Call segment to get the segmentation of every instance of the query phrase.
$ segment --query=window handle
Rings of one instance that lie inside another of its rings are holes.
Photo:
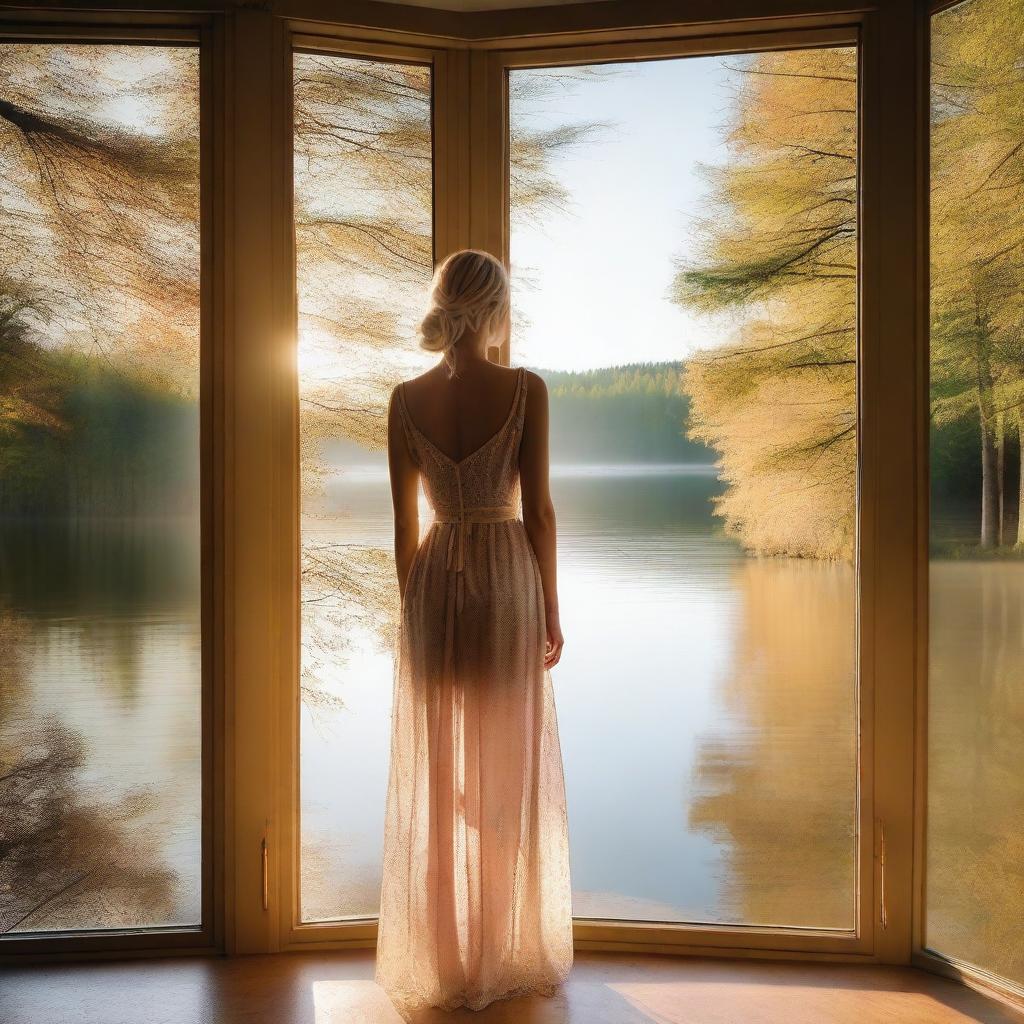
[[[883,930],[887,929],[887,903],[886,880],[886,844],[884,822],[879,819],[879,857],[880,879],[879,920]]]
[[[262,908],[265,912],[269,910],[269,852],[266,834],[261,839],[261,884]]]

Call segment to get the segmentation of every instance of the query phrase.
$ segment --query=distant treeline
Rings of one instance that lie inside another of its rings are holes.
[[[174,516],[194,513],[198,493],[199,471],[198,408],[194,400],[115,368],[102,358],[64,349],[48,349],[21,337],[0,349],[0,378],[5,416],[0,416],[0,517],[81,517]]]
[[[685,432],[689,413],[689,400],[680,387],[683,364],[679,362],[647,362],[575,372],[533,368],[546,382],[549,390],[551,421],[551,453],[553,462],[651,463],[656,462],[710,463],[715,461],[715,453],[705,445],[688,439]]]

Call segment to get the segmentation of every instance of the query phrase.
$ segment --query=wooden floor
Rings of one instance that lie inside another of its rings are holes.
[[[478,1024],[801,1024],[958,1024],[977,1021],[986,1024],[1022,1024],[1023,1016],[956,983],[910,968],[823,965],[578,953],[572,976],[558,995],[496,1003],[479,1013],[430,1011],[416,1018],[415,1024],[468,1021]],[[372,951],[215,959],[186,958],[0,968],[0,1021],[7,1024],[331,1024],[401,1024],[401,1019],[374,983]]]

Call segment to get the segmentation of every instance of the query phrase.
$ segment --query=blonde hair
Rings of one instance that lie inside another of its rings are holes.
[[[424,350],[443,353],[450,377],[456,374],[456,345],[466,331],[482,332],[486,336],[494,335],[510,311],[510,294],[508,276],[503,264],[492,255],[482,250],[467,249],[451,254],[438,265],[433,277],[428,308],[419,327],[419,344]]]

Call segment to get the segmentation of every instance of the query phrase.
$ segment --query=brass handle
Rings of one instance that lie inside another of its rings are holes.
[[[887,928],[887,905],[886,882],[886,846],[884,826],[883,822],[879,820],[880,846],[879,856],[880,874],[880,923],[883,930]]]
[[[261,876],[262,898],[262,909],[265,911],[269,910],[269,853],[267,839],[264,834],[261,843]]]

